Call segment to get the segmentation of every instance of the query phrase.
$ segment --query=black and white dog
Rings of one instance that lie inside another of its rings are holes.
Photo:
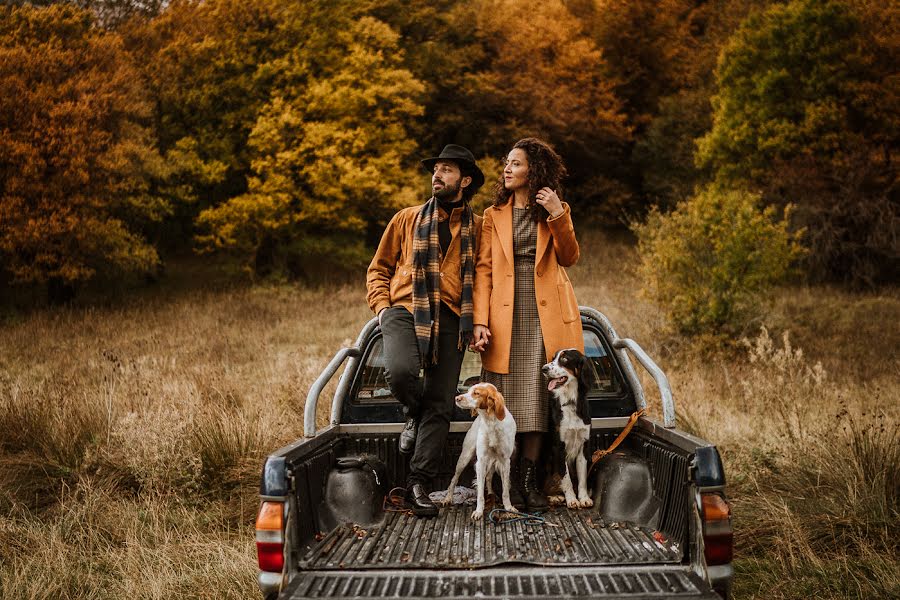
[[[575,349],[565,349],[557,352],[551,362],[543,366],[542,373],[549,380],[548,387],[551,398],[551,410],[559,440],[563,446],[565,467],[561,482],[561,486],[568,508],[590,507],[594,504],[587,491],[587,459],[585,455],[585,448],[590,435],[591,419],[587,397],[587,393],[590,388],[592,376],[591,366],[584,354]],[[578,479],[578,492],[576,497],[571,478],[572,466],[574,466]]]

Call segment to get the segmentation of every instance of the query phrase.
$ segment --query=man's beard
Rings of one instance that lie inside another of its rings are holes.
[[[455,200],[459,192],[460,188],[459,181],[456,185],[448,184],[441,182],[445,185],[440,189],[433,191],[434,196],[439,200]]]

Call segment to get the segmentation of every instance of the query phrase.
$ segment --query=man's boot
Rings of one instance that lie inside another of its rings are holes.
[[[438,515],[438,508],[431,500],[425,486],[420,483],[412,483],[407,489],[406,499],[416,517],[433,517]]]
[[[520,469],[522,474],[525,503],[527,512],[544,511],[549,508],[548,502],[546,497],[541,490],[537,482],[536,464],[528,459],[523,458],[521,462]]]
[[[399,437],[398,449],[403,454],[411,454],[415,449],[417,433],[417,419],[408,416],[404,428]]]

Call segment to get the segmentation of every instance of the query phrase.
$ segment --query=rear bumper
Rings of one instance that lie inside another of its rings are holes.
[[[258,574],[258,584],[264,598],[268,598],[279,592],[282,584],[282,573],[277,573],[260,571]]]
[[[727,600],[731,597],[732,584],[734,576],[734,569],[731,563],[725,565],[709,566],[707,570],[711,586],[721,597]]]
[[[450,600],[479,598],[513,598],[519,600],[549,600],[579,597],[599,598],[605,600],[720,600],[708,584],[688,568],[681,566],[551,567],[528,565],[507,565],[503,567],[469,570],[425,570],[417,569],[300,571],[280,596],[278,600],[298,600],[302,598],[317,598],[373,600],[400,596],[407,600],[419,598]]]

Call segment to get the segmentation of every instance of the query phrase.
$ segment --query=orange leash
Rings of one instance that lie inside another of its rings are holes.
[[[635,412],[630,416],[629,421],[617,437],[607,449],[603,450],[598,450],[593,453],[591,459],[591,465],[588,472],[588,475],[600,460],[614,451],[624,440],[633,428],[639,417],[643,415],[646,410],[642,408]]]

